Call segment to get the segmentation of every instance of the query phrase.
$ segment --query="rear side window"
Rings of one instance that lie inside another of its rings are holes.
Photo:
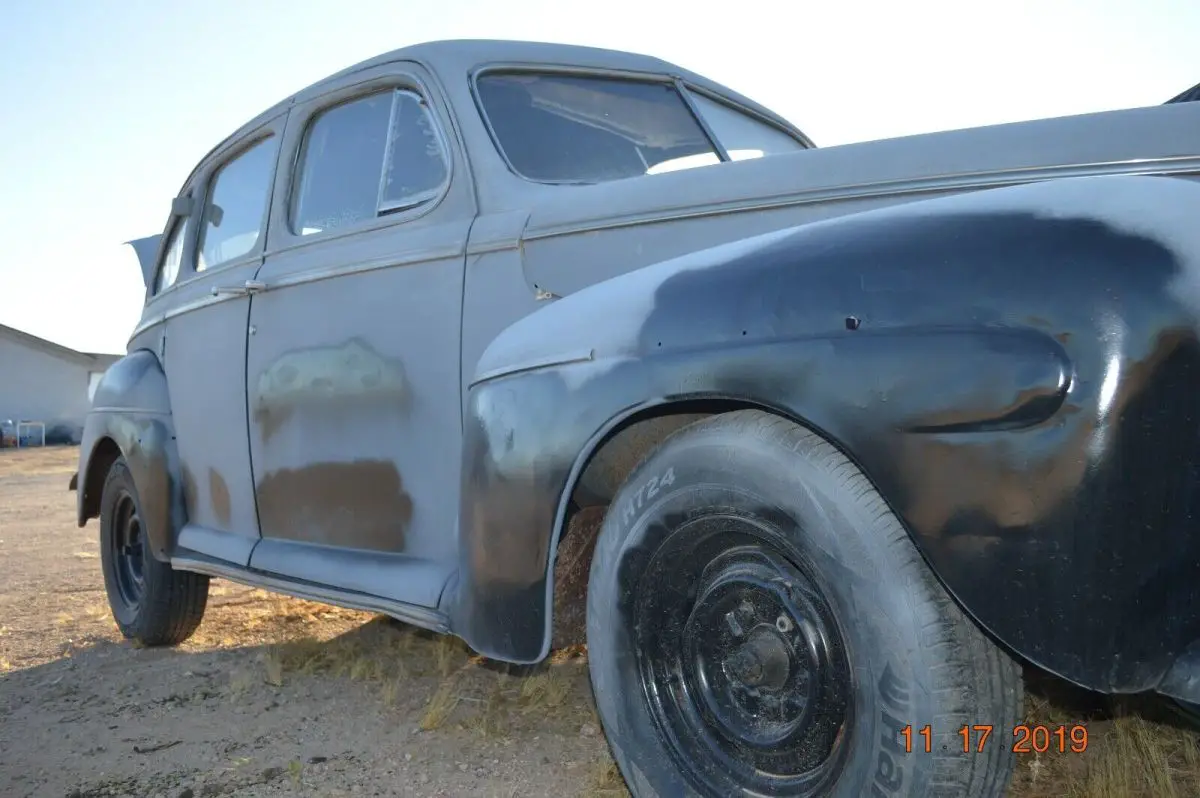
[[[493,131],[497,146],[519,176],[540,182],[589,184],[721,163],[717,148],[695,115],[700,116],[717,142],[736,160],[804,149],[804,145],[790,134],[730,106],[688,90],[687,101],[673,82],[519,72],[484,74],[475,83],[481,108]],[[688,100],[695,102],[696,114],[689,107]]]
[[[277,146],[276,138],[272,137],[258,142],[224,165],[213,175],[201,222],[201,236],[197,247],[199,254],[196,270],[201,271],[215,267],[245,255],[255,248],[262,230],[271,183]]]
[[[416,207],[437,198],[449,178],[447,151],[429,108],[415,92],[400,89],[374,93],[337,105],[318,114],[308,128],[302,149],[299,177],[292,198],[290,222],[294,234],[306,235],[355,224],[388,213]]]
[[[658,164],[683,159],[719,161],[711,143],[673,84],[622,79],[522,73],[494,73],[481,76],[476,83],[480,102],[502,152],[518,175],[541,182],[595,183],[648,174]]]
[[[783,131],[725,104],[691,91],[691,96],[700,114],[732,160],[742,160],[806,149],[799,141]]]
[[[163,258],[158,269],[154,290],[155,295],[160,293],[173,285],[178,277],[185,243],[191,226],[191,221],[189,217],[181,217],[173,224],[167,242]]]

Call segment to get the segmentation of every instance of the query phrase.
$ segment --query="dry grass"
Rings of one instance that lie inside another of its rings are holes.
[[[511,726],[508,721],[512,708],[512,697],[520,692],[512,688],[513,679],[506,670],[497,673],[478,712],[467,720],[467,726],[478,734],[486,738],[498,737],[506,734]]]
[[[421,701],[418,727],[426,732],[452,725],[488,738],[508,738],[521,730],[561,726],[564,733],[578,733],[584,723],[596,724],[586,685],[586,661],[582,647],[556,653],[543,665],[527,669],[494,663],[470,652],[461,639],[414,630],[380,617],[331,639],[304,638],[278,641],[263,650],[254,672],[239,671],[231,675],[230,694],[237,698],[257,681],[281,687],[287,680],[319,676],[347,678],[377,692],[383,707],[395,707],[406,701]]]
[[[79,448],[75,446],[24,447],[23,449],[7,448],[0,449],[0,476],[35,476],[55,474],[66,474],[68,479],[63,481],[63,491],[67,492],[69,475],[75,472],[78,465]]]
[[[1067,798],[1127,798],[1134,795],[1173,798],[1200,795],[1200,734],[1157,700],[1146,698],[1103,699],[1039,675],[1030,675],[1025,724],[1052,728],[1084,725],[1087,729],[1087,748],[1078,754],[1069,749],[1061,753],[1055,743],[1045,752],[1019,753],[1010,797],[1021,798],[1060,796]]]
[[[451,679],[440,684],[427,704],[420,721],[420,728],[424,731],[430,731],[441,727],[448,721],[461,702],[461,697],[456,692],[456,685]]]
[[[551,666],[542,672],[528,677],[522,681],[519,693],[523,712],[527,713],[536,712],[554,711],[563,706],[572,688],[572,684],[561,669]]]
[[[594,765],[589,775],[588,782],[583,794],[587,798],[627,798],[630,794],[615,763],[610,760],[603,760]]]
[[[294,621],[269,623],[266,618],[257,618],[259,629],[276,636],[260,653],[255,671],[238,671],[230,675],[230,693],[237,698],[257,682],[280,687],[290,679],[320,676],[350,679],[378,692],[381,705],[391,708],[412,697],[423,697],[419,728],[428,732],[456,721],[460,727],[490,737],[504,737],[514,732],[513,716],[528,717],[533,724],[558,716],[574,730],[594,719],[586,702],[586,664],[581,647],[556,653],[543,665],[532,669],[500,665],[473,654],[457,637],[436,635],[404,626],[381,616],[330,638],[307,636],[288,639],[288,631],[303,631],[317,624],[309,614],[323,605],[283,599]]]

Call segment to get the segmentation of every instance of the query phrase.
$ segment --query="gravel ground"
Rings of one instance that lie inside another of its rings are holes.
[[[0,450],[0,797],[41,796],[417,796],[503,798],[628,796],[598,728],[583,650],[555,652],[549,663],[534,669],[505,668],[473,655],[455,638],[433,636],[380,617],[282,597],[214,579],[205,620],[195,635],[178,649],[138,649],[120,636],[109,614],[100,571],[95,521],[79,530],[73,521],[75,495],[66,489],[78,455],[74,448]],[[1030,682],[1027,723],[1087,725],[1091,741],[1085,754],[1020,754],[1010,797],[1030,798],[1049,795],[1178,798],[1200,795],[1200,736],[1150,705],[1102,701],[1041,678]]]
[[[220,795],[577,796],[626,795],[595,718],[583,652],[557,652],[552,663],[535,669],[506,669],[472,655],[457,640],[429,635],[376,616],[338,609],[213,580],[205,621],[194,637],[176,650],[138,649],[120,636],[109,614],[99,565],[96,523],[79,530],[73,521],[74,495],[66,488],[77,457],[74,449],[0,451],[0,796],[211,796]]]

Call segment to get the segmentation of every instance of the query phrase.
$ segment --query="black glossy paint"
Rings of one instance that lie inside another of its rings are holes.
[[[1153,688],[1200,631],[1200,541],[1192,521],[1200,512],[1200,236],[1192,231],[1200,205],[1200,185],[1178,179],[1105,177],[1047,183],[920,203],[820,223],[652,266],[578,292],[517,323],[498,338],[481,360],[497,376],[474,385],[468,401],[461,531],[463,562],[454,628],[483,653],[526,662],[543,657],[548,641],[546,570],[573,482],[606,430],[656,404],[720,397],[775,409],[822,432],[856,460],[903,520],[940,578],[972,614],[1000,640],[1035,663],[1093,689],[1131,691]],[[591,359],[541,367],[555,348],[574,354],[590,339]]]
[[[145,349],[135,349],[108,368],[96,389],[91,410],[86,418],[80,449],[77,498],[77,523],[81,527],[99,512],[99,502],[111,457],[96,455],[114,447],[125,459],[137,490],[142,510],[141,519],[146,539],[155,558],[166,562],[174,542],[172,533],[184,524],[183,488],[165,374],[155,354]]]

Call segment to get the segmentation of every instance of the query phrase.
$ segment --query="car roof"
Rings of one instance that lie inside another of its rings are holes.
[[[803,133],[787,120],[764,106],[708,78],[656,57],[630,52],[576,45],[516,40],[457,39],[424,42],[383,53],[327,76],[276,103],[251,119],[215,146],[199,160],[182,185],[186,185],[205,162],[229,143],[242,137],[278,115],[291,105],[318,97],[336,82],[352,74],[397,61],[415,61],[443,81],[454,75],[465,76],[486,65],[507,63],[635,72],[667,73],[727,98],[803,137]]]
[[[410,60],[420,62],[440,74],[465,74],[484,64],[494,62],[528,62],[633,71],[662,72],[678,72],[681,68],[655,57],[628,52],[583,46],[530,41],[461,39],[426,42],[391,51],[359,63],[327,77],[298,93],[298,98],[308,99],[308,95],[321,93],[327,84],[359,71],[398,60]]]

